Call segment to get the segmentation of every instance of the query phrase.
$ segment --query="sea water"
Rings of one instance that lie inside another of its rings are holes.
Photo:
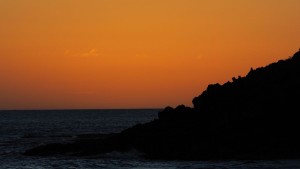
[[[0,111],[0,168],[18,168],[22,169],[57,168],[67,169],[68,168],[85,168],[134,169],[202,169],[274,169],[279,168],[300,169],[300,160],[253,161],[177,161],[149,160],[138,157],[138,152],[134,151],[125,154],[114,152],[108,154],[105,158],[96,156],[90,157],[72,157],[62,156],[40,157],[28,157],[21,154],[26,150],[43,144],[52,143],[67,142],[75,139],[77,135],[84,134],[97,134],[114,133],[119,132],[127,128],[140,123],[145,123],[157,118],[157,114],[160,110],[141,109],[139,110],[47,110],[13,111]]]

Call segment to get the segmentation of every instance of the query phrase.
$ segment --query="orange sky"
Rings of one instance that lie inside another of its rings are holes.
[[[209,83],[223,83],[238,75],[244,76],[252,67],[256,68],[292,55],[300,46],[300,0],[121,0],[0,0],[0,109],[50,109],[83,108],[157,108],[182,104],[191,105],[191,100],[205,89]]]

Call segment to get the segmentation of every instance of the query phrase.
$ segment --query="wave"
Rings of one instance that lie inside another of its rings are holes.
[[[127,152],[121,152],[115,151],[101,155],[101,158],[118,159],[139,159],[146,155],[145,154],[135,149],[133,149]]]
[[[23,138],[73,138],[77,136],[73,135],[65,134],[49,135],[37,133],[27,133],[22,136],[20,137]]]

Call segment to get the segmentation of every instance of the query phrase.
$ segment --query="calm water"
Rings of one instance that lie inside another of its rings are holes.
[[[106,158],[92,157],[80,158],[59,156],[39,158],[35,157],[26,157],[21,155],[26,149],[34,147],[38,145],[54,142],[71,141],[79,134],[90,134],[118,132],[131,126],[140,123],[144,123],[156,118],[158,110],[64,110],[48,111],[0,111],[0,168],[23,168],[27,169],[46,168],[94,168],[129,169],[133,168],[144,169],[196,169],[250,169],[254,168],[261,169],[274,169],[279,168],[300,169],[300,160],[257,161],[212,161],[208,162],[204,161],[151,161],[139,158],[137,152],[132,152],[124,154],[116,153],[108,154]]]

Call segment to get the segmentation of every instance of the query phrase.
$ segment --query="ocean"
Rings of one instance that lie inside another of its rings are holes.
[[[43,144],[59,142],[66,142],[74,140],[78,135],[85,134],[97,134],[116,133],[139,123],[145,123],[157,118],[157,114],[160,110],[149,110],[137,109],[135,110],[50,110],[4,111],[0,111],[0,168],[11,169],[41,169],[60,168],[64,169],[79,168],[87,169],[91,168],[124,169],[216,169],[277,169],[281,168],[296,169],[300,169],[300,160],[251,161],[174,161],[152,160],[143,159],[138,156],[138,152],[133,151],[128,153],[121,153],[113,152],[103,157],[72,157],[62,156],[40,157],[31,157],[23,156],[22,153],[26,150]]]

